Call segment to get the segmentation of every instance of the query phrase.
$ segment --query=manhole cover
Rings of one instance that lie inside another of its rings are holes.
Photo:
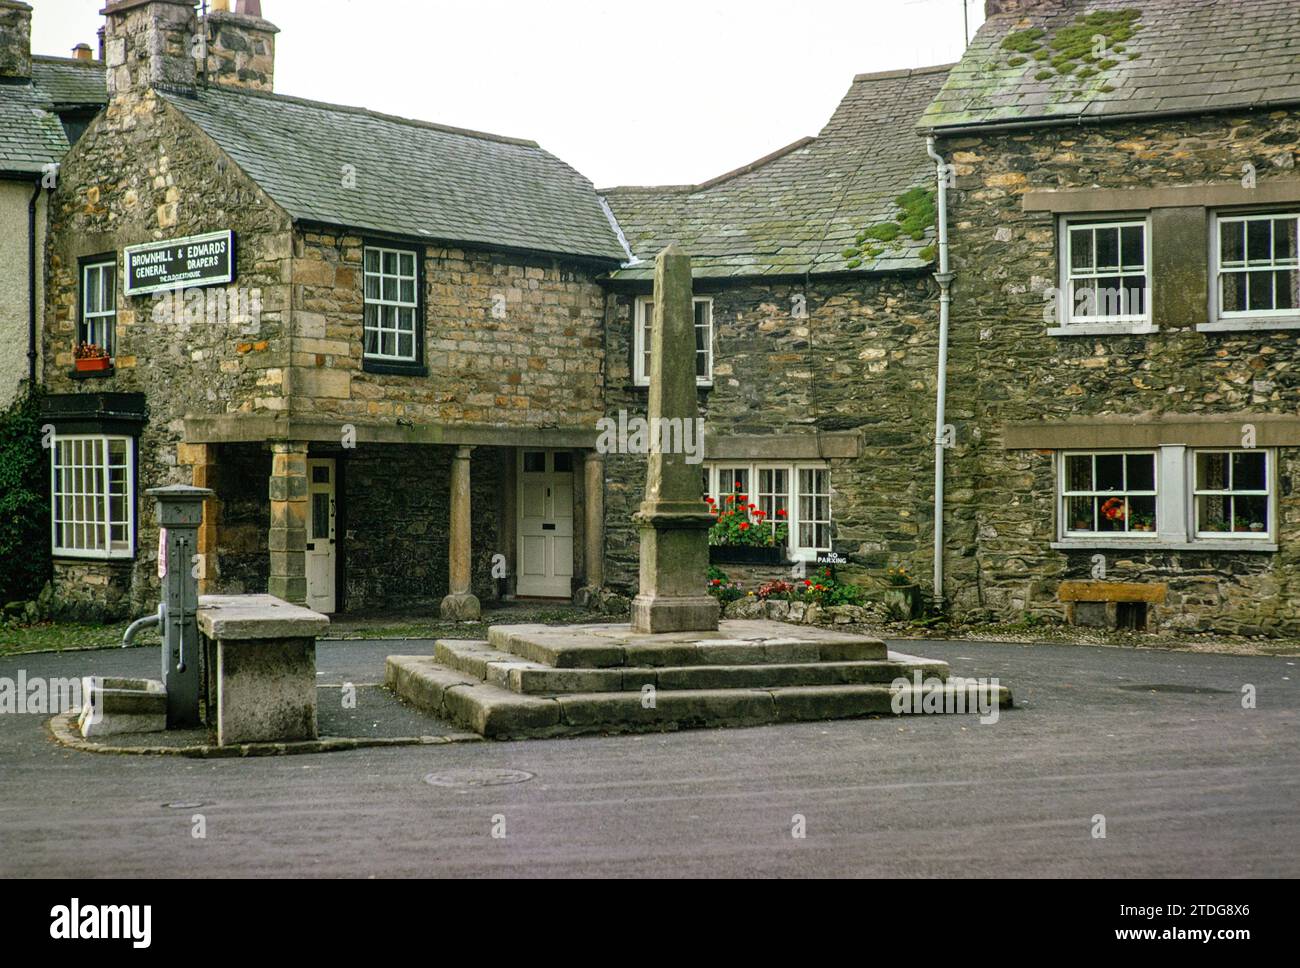
[[[1215,694],[1233,694],[1228,690],[1214,688],[1172,684],[1143,684],[1141,685],[1124,685],[1117,688],[1129,691],[1200,695]]]
[[[507,785],[525,782],[533,778],[534,774],[525,771],[504,769],[461,769],[427,774],[424,778],[425,783],[440,787],[486,787]]]

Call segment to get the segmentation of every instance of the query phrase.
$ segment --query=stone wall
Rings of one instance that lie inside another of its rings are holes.
[[[1001,439],[1006,422],[1052,420],[1107,414],[1296,414],[1300,409],[1300,380],[1295,379],[1296,331],[1200,332],[1177,320],[1150,335],[1056,337],[1045,333],[1043,290],[1057,285],[1056,221],[1052,213],[1023,210],[1024,192],[1039,189],[1158,189],[1206,183],[1239,187],[1246,162],[1256,167],[1259,185],[1295,177],[1296,152],[1300,144],[1300,112],[1274,111],[1117,124],[1094,124],[941,139],[940,150],[955,163],[959,183],[952,199],[954,293],[949,406],[959,445],[950,466],[949,574],[958,609],[989,609],[1004,616],[1063,614],[1055,589],[1063,578],[1089,578],[1092,554],[1053,552],[1055,495],[1051,451],[1004,450]],[[1300,497],[1291,490],[1300,453],[1280,451],[1279,553],[1107,553],[1110,579],[1168,581],[1169,600],[1155,609],[1155,626],[1250,632],[1300,632]]]
[[[4,239],[5,256],[0,273],[0,409],[7,408],[17,395],[20,385],[28,379],[29,289],[28,265],[29,205],[34,186],[31,181],[0,181],[0,238]],[[42,260],[46,231],[46,195],[42,193],[37,206],[37,269],[38,327],[39,331],[43,278]]]
[[[177,460],[186,415],[277,413],[285,408],[284,377],[288,364],[287,315],[292,246],[289,219],[176,110],[147,90],[116,96],[66,158],[51,203],[42,358],[48,392],[132,391],[146,393],[150,414],[138,450],[136,510],[138,525],[134,579],[124,594],[134,611],[148,610],[157,599],[156,556],[157,530],[145,488],[192,481],[192,470]],[[113,252],[120,257],[124,246],[230,228],[237,234],[237,280],[230,288],[205,290],[204,306],[189,298],[183,311],[155,296],[127,298],[119,293],[114,370],[106,379],[78,380],[70,375],[77,332],[78,259]],[[219,312],[218,293],[231,305],[259,306],[257,313]],[[104,575],[118,570],[102,566]]]
[[[924,274],[834,280],[720,284],[698,282],[696,296],[712,296],[715,337],[714,386],[699,392],[700,407],[710,433],[722,436],[858,431],[863,437],[860,457],[830,459],[835,548],[860,565],[876,569],[900,564],[921,572],[930,566],[933,467],[932,432],[937,335],[937,286]],[[630,520],[643,495],[645,462],[637,456],[611,455],[607,458],[607,576],[610,584],[622,590],[636,589],[638,536]],[[644,414],[648,391],[632,381],[633,294],[611,294],[609,307],[607,412]],[[806,299],[806,319],[791,315],[796,294]],[[786,456],[773,451],[765,459],[780,461]]]
[[[451,463],[454,449],[447,446],[361,446],[341,458],[345,528],[341,545],[346,579],[346,607],[348,611],[385,606],[429,605],[434,611],[447,593]],[[497,598],[496,583],[491,577],[491,557],[502,550],[500,535],[502,509],[501,454],[497,448],[477,447],[471,457],[472,591],[483,603]]]
[[[555,260],[431,246],[424,249],[424,288],[426,377],[365,372],[363,365],[363,236],[340,233],[310,232],[297,238],[294,265],[296,326],[291,399],[293,408],[342,422],[403,418],[417,424],[457,422],[525,427],[564,426],[594,429],[602,410],[603,292],[595,281],[598,271]]]

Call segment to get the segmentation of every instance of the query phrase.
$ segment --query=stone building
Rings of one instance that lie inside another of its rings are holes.
[[[628,257],[591,183],[536,144],[272,94],[275,29],[252,3],[212,15],[205,59],[190,56],[202,27],[189,0],[120,0],[105,9],[109,101],[68,156],[52,205],[43,358],[54,426],[55,583],[62,598],[85,596],[113,611],[141,610],[157,599],[157,530],[145,488],[176,482],[211,486],[196,563],[205,589],[269,592],[325,610],[443,600],[444,614],[477,615],[479,597],[506,594],[570,597],[575,586],[599,583],[603,541],[597,423],[603,412],[605,298],[599,280]],[[94,372],[78,371],[72,347],[91,338],[106,342],[112,365]],[[494,561],[511,563],[504,584],[492,574]]]
[[[1283,0],[1218,3],[1207,0],[989,0],[987,21],[921,121],[956,171],[950,202],[954,282],[951,402],[962,411],[951,469],[949,593],[959,609],[1068,617],[1079,623],[1252,632],[1300,632],[1300,416],[1296,337],[1300,327],[1300,269],[1297,262],[1300,124],[1300,6]]]
[[[41,378],[37,336],[41,328],[48,189],[55,184],[60,160],[105,99],[102,65],[91,58],[90,48],[80,44],[73,59],[33,55],[31,49],[31,6],[16,0],[0,0],[0,241],[0,360],[0,410],[9,405],[24,382],[35,383]]]
[[[609,410],[641,414],[646,406],[646,343],[654,253],[675,241],[692,256],[696,298],[700,408],[708,427],[704,480],[713,499],[746,492],[773,519],[788,520],[788,553],[807,562],[832,550],[869,569],[901,564],[924,568],[929,561],[937,289],[932,280],[935,170],[913,128],[948,72],[946,67],[858,76],[821,133],[699,186],[613,188],[604,192],[638,262],[611,273],[607,392]],[[608,459],[609,579],[634,584],[636,547],[630,517],[640,496],[642,460],[621,454]]]

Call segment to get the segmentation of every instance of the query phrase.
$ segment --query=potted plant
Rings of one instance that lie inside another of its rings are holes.
[[[1265,526],[1264,522],[1258,521],[1252,521],[1249,526],[1250,530],[1257,533],[1265,531]]]
[[[1153,532],[1155,529],[1155,521],[1153,515],[1134,512],[1131,517],[1131,525],[1133,531],[1142,532]]]
[[[770,521],[766,513],[750,502],[745,494],[726,495],[720,505],[710,497],[705,499],[715,520],[709,531],[710,563],[768,565],[781,564],[785,559],[785,546],[789,528],[784,520],[786,513],[783,509],[778,511],[776,522]]]
[[[111,369],[111,360],[106,349],[92,343],[78,343],[74,350],[74,364],[76,372],[105,372]]]

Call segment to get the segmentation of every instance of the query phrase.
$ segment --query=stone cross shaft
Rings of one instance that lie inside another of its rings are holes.
[[[648,414],[651,447],[648,455],[645,498],[634,518],[640,529],[640,589],[632,604],[632,623],[635,631],[648,633],[717,630],[719,606],[704,590],[708,565],[708,530],[713,520],[701,498],[701,468],[687,463],[684,447],[662,449],[662,444],[682,441],[682,435],[659,430],[664,427],[693,425],[698,418],[695,357],[696,351],[690,258],[674,245],[658,254],[655,271]]]

